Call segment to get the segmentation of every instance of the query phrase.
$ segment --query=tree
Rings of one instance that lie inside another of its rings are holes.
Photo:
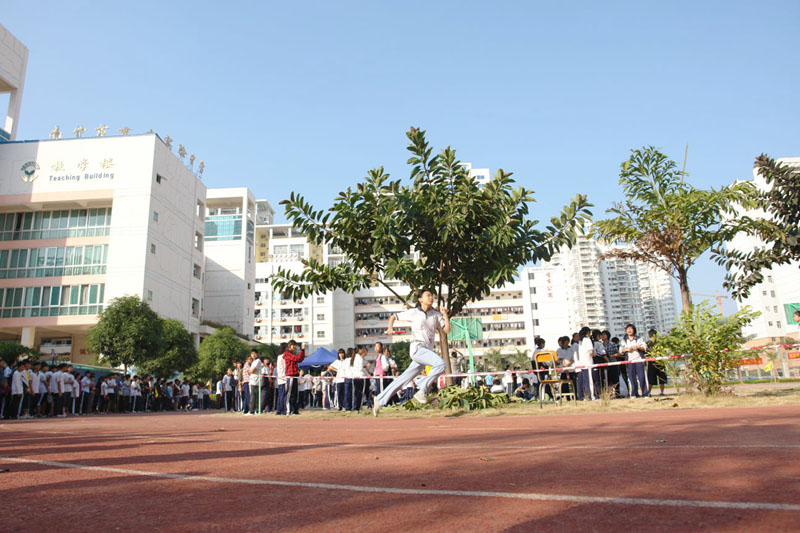
[[[296,299],[318,292],[339,289],[351,292],[376,284],[382,285],[403,301],[416,303],[410,296],[398,294],[388,280],[401,280],[409,285],[413,293],[421,289],[431,290],[438,299],[438,307],[455,316],[470,302],[513,280],[520,266],[536,260],[546,260],[563,245],[573,244],[577,231],[591,215],[585,196],[577,195],[545,229],[537,229],[538,221],[528,219],[528,204],[533,201],[532,191],[513,187],[512,174],[501,169],[484,185],[479,184],[456,157],[456,152],[449,147],[434,156],[422,130],[412,128],[407,132],[411,185],[402,185],[400,180],[391,181],[383,167],[371,169],[363,181],[339,194],[328,211],[316,210],[299,195],[292,192],[289,200],[282,201],[287,218],[315,245],[329,244],[340,248],[347,261],[331,267],[312,258],[304,260],[304,270],[296,274],[281,268],[271,280],[273,287]],[[446,335],[440,330],[440,347],[448,373],[450,369]]]
[[[39,352],[31,348],[26,347],[21,344],[14,342],[2,342],[0,345],[0,360],[3,360],[10,365],[16,361],[22,356],[25,358],[30,358],[33,360],[39,360],[41,356]]]
[[[112,300],[108,306],[101,312],[98,322],[89,332],[87,340],[90,352],[97,354],[113,366],[124,365],[126,373],[129,366],[139,366],[154,354],[160,354],[162,334],[162,320],[150,307],[137,296],[123,296]]]
[[[757,191],[751,183],[742,182],[716,189],[697,189],[685,182],[686,171],[678,170],[676,163],[653,146],[633,150],[629,159],[622,163],[619,182],[626,198],[606,211],[616,216],[605,220],[597,221],[593,229],[594,235],[608,242],[621,241],[632,244],[633,248],[617,248],[605,253],[603,257],[625,259],[644,262],[666,272],[678,282],[684,310],[691,309],[692,301],[687,274],[702,254],[729,240],[740,231],[734,216],[738,207],[749,209],[756,205]]]
[[[656,355],[662,355],[666,353],[691,355],[685,361],[689,379],[689,384],[695,386],[706,395],[713,395],[721,392],[730,372],[743,357],[752,357],[754,352],[742,349],[745,339],[742,333],[743,328],[760,314],[745,307],[727,318],[715,313],[708,303],[704,302],[683,312],[678,323],[669,334],[659,337]]]
[[[797,167],[778,162],[762,153],[755,161],[756,172],[765,179],[766,189],[758,192],[757,205],[767,216],[741,216],[736,218],[740,224],[746,225],[747,233],[760,239],[762,245],[752,250],[738,250],[728,246],[717,251],[715,259],[728,270],[723,286],[737,299],[741,299],[749,295],[750,290],[764,280],[763,271],[778,265],[786,264],[792,261],[800,261],[800,179],[800,172]]]
[[[160,352],[149,357],[137,365],[142,372],[160,378],[168,378],[176,373],[188,370],[197,363],[198,355],[191,335],[180,321],[173,319],[163,319],[162,324],[162,339]]]
[[[254,347],[258,352],[259,356],[263,357],[267,357],[272,359],[276,359],[279,354],[279,345],[273,344],[259,344]]]
[[[410,341],[398,341],[392,343],[389,347],[392,357],[396,361],[398,372],[403,372],[408,367],[411,362],[409,351],[410,351]]]
[[[232,366],[233,361],[245,359],[249,353],[250,347],[240,340],[231,327],[224,327],[204,339],[200,344],[198,351],[199,355],[196,373],[199,377],[208,378],[224,374],[228,368]]]

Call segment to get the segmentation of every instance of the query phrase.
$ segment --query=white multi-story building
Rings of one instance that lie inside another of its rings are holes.
[[[4,117],[0,115],[0,139],[0,143],[15,140],[16,136],[26,74],[28,55],[28,49],[0,24],[0,94],[8,94],[8,106]]]
[[[254,339],[259,342],[278,344],[292,338],[311,347],[344,347],[353,345],[353,296],[340,291],[332,291],[322,294],[315,294],[303,300],[290,300],[287,295],[273,290],[270,279],[282,268],[291,272],[300,272],[303,268],[301,260],[311,258],[330,264],[335,258],[328,252],[328,248],[310,244],[304,235],[289,224],[271,224],[272,220],[270,216],[262,218],[267,224],[257,226],[256,230],[259,249],[259,261],[256,266]]]
[[[761,313],[743,332],[747,335],[754,336],[754,345],[760,345],[781,342],[784,337],[797,335],[799,326],[793,321],[793,311],[800,308],[800,262],[795,261],[784,265],[779,265],[762,272],[765,281],[752,288],[748,297],[737,303],[739,308],[746,306]],[[749,251],[761,245],[760,241],[754,237],[744,236],[737,236],[730,245],[740,251]],[[782,163],[800,168],[800,157],[778,159]],[[763,190],[767,187],[765,180],[754,170],[754,184]],[[748,213],[752,216],[758,216],[758,213]]]
[[[252,336],[254,315],[252,296],[255,283],[256,260],[255,245],[256,200],[248,188],[222,188],[218,189],[208,189],[206,198],[205,237],[204,314],[205,320],[211,323],[232,327],[238,334]]]
[[[74,362],[92,362],[86,347],[86,334],[105,305],[116,296],[138,295],[161,316],[180,320],[198,342],[201,329],[204,223],[202,210],[206,197],[206,186],[178,159],[156,134],[0,143],[0,339],[16,340],[47,353],[56,346],[64,353],[68,344]]]

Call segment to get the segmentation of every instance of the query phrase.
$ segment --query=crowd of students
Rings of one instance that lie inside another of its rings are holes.
[[[26,419],[42,417],[60,417],[123,412],[135,413],[170,410],[197,410],[211,407],[209,386],[202,383],[177,380],[156,379],[151,376],[131,376],[112,373],[100,376],[90,371],[79,373],[68,362],[52,366],[43,362],[24,360],[10,366],[0,360],[0,417],[7,419]]]
[[[305,358],[305,348],[292,340],[279,346],[279,354],[275,360],[260,355],[254,349],[244,362],[236,362],[216,384],[216,394],[221,408],[229,412],[242,412],[248,415],[267,413],[289,416],[299,414],[299,410],[310,407],[348,411],[357,411],[364,407],[371,408],[374,397],[382,391],[397,373],[398,368],[388,349],[380,342],[375,344],[376,358],[372,363],[366,359],[366,350],[362,348],[338,349],[338,359],[323,368],[319,375],[312,376],[298,366]],[[393,404],[410,398],[416,390],[412,382],[392,398]]]
[[[68,363],[50,366],[46,363],[27,360],[9,366],[0,360],[0,416],[7,418],[59,417],[105,413],[216,409],[247,414],[272,413],[289,416],[309,407],[353,411],[372,407],[374,400],[398,375],[398,367],[388,348],[379,342],[375,344],[376,359],[369,362],[364,347],[338,351],[338,359],[323,369],[319,375],[313,376],[298,367],[305,357],[305,348],[293,340],[280,346],[279,354],[274,361],[253,350],[245,361],[235,363],[217,383],[213,391],[209,383],[156,379],[151,376],[129,376],[112,373],[98,377],[91,371],[80,374]],[[651,385],[658,384],[663,395],[666,376],[661,365],[651,364],[645,369],[644,357],[655,338],[655,331],[649,331],[650,343],[638,336],[635,325],[629,323],[622,341],[608,332],[585,327],[573,335],[559,338],[555,362],[566,369],[560,376],[573,381],[577,401],[599,399],[604,388],[614,396],[649,397]],[[493,392],[501,392],[527,400],[554,394],[549,386],[539,390],[540,373],[532,370],[548,371],[548,364],[537,360],[537,354],[545,350],[544,340],[537,338],[537,348],[532,357],[531,370],[506,368],[502,376],[486,375],[476,380],[456,378],[456,383],[463,387],[486,386]],[[387,401],[389,405],[411,400],[417,390],[417,381],[410,381]],[[629,364],[588,369],[575,367],[628,360]],[[463,358],[453,352],[453,369],[463,373]]]
[[[646,354],[652,348],[657,336],[656,330],[650,330],[648,342],[639,336],[635,325],[627,324],[624,338],[612,337],[609,331],[585,327],[571,336],[563,336],[558,339],[555,362],[565,370],[558,377],[573,381],[576,401],[599,400],[605,389],[613,398],[632,397],[649,397],[651,386],[658,385],[663,396],[667,377],[663,366],[657,362],[645,363]],[[553,396],[550,385],[540,390],[539,377],[543,372],[532,372],[527,375],[517,367],[518,374],[507,370],[501,381],[502,390],[524,399],[538,398],[540,394]],[[546,351],[544,339],[536,338],[537,348],[532,357],[532,368],[547,372],[550,365],[537,359],[537,354]],[[594,365],[624,361],[628,363],[597,368],[579,368]],[[493,387],[495,392],[501,391],[501,386]]]

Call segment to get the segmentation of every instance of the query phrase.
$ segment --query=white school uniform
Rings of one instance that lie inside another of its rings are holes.
[[[57,371],[52,373],[49,382],[49,390],[51,394],[57,394],[64,389],[59,387],[63,382],[62,375],[62,371]]]

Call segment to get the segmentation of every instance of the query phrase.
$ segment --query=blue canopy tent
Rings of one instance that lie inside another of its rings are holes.
[[[338,359],[337,353],[331,351],[321,347],[313,353],[305,358],[298,366],[300,368],[307,369],[313,366],[329,365],[330,364]]]

